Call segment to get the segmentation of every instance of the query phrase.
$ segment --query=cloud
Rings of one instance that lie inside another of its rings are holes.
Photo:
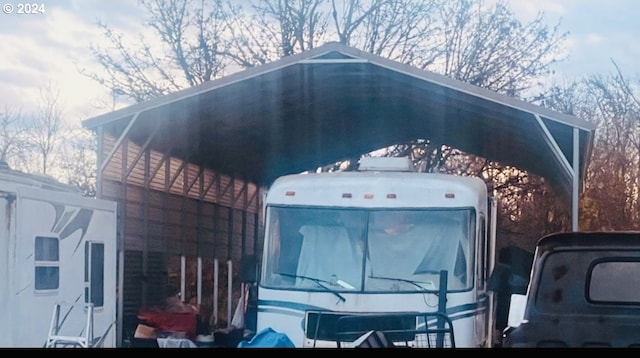
[[[539,10],[544,11],[545,17],[552,25],[557,17],[561,22],[561,32],[570,32],[564,45],[569,54],[568,59],[558,65],[558,73],[568,78],[581,77],[597,73],[605,74],[614,70],[610,58],[614,58],[626,75],[633,76],[638,74],[639,69],[636,60],[640,54],[640,47],[638,35],[640,31],[640,22],[636,19],[640,11],[640,1],[634,0],[545,0],[531,1],[509,0],[510,7],[516,16],[531,17]]]
[[[133,33],[139,31],[143,24],[144,15],[144,11],[141,7],[137,5],[138,1],[124,0],[97,1],[85,0],[72,0],[71,4],[74,14],[78,15],[79,19],[89,25],[95,25],[99,19],[108,20],[108,24],[113,27],[121,30],[127,33]]]
[[[567,1],[547,0],[526,1],[518,0],[508,1],[509,7],[517,18],[518,17],[521,21],[531,21],[536,18],[539,13],[544,13],[545,18],[551,18],[555,22],[560,18],[567,14],[568,10],[565,4]]]
[[[606,40],[605,36],[602,35],[598,33],[590,33],[585,36],[585,41],[583,41],[587,44],[597,45],[601,44]]]
[[[91,44],[104,44],[105,38],[95,21],[101,16],[109,16],[109,26],[122,25],[130,31],[141,28],[142,22],[135,18],[136,12],[130,11],[135,2],[127,1],[75,1],[61,0],[56,2],[45,3],[46,9],[45,14],[24,16],[18,22],[15,16],[11,16],[12,27],[7,29],[6,24],[0,26],[0,51],[3,55],[0,59],[0,107],[6,103],[27,109],[34,109],[39,99],[39,89],[49,81],[60,89],[61,96],[60,100],[66,116],[77,119],[88,113],[95,114],[96,108],[95,103],[105,102],[106,90],[90,78],[80,73],[79,69],[84,68],[93,71],[98,71],[99,67],[88,50]]]

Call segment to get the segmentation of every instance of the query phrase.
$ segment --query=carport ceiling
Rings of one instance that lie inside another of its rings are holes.
[[[99,127],[117,137],[125,136],[140,145],[152,137],[151,148],[226,174],[267,186],[278,176],[297,172],[414,139],[426,139],[541,175],[566,194],[571,194],[575,149],[579,163],[579,173],[583,173],[590,151],[594,127],[591,123],[435,74],[335,43],[329,43],[315,49],[174,93],[83,121],[84,127],[95,130]],[[134,118],[135,123],[125,130]]]

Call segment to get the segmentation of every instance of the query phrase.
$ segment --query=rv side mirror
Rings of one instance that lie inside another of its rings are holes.
[[[257,260],[255,255],[246,255],[241,258],[240,281],[244,283],[252,283],[257,282]]]
[[[524,316],[526,305],[527,296],[523,294],[512,294],[510,302],[508,318],[507,327],[517,327],[521,324],[524,319]]]

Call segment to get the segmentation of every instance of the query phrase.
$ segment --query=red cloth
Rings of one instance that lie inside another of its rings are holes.
[[[141,310],[138,314],[138,319],[145,322],[148,325],[156,328],[162,331],[171,332],[184,332],[187,336],[187,338],[193,339],[196,337],[197,315],[191,312],[167,312],[163,311]]]

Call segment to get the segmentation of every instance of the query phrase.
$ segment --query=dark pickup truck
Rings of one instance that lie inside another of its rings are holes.
[[[529,286],[525,295],[512,295],[507,328],[503,332],[502,347],[640,347],[640,232],[571,232],[547,235],[538,241],[534,255]]]

